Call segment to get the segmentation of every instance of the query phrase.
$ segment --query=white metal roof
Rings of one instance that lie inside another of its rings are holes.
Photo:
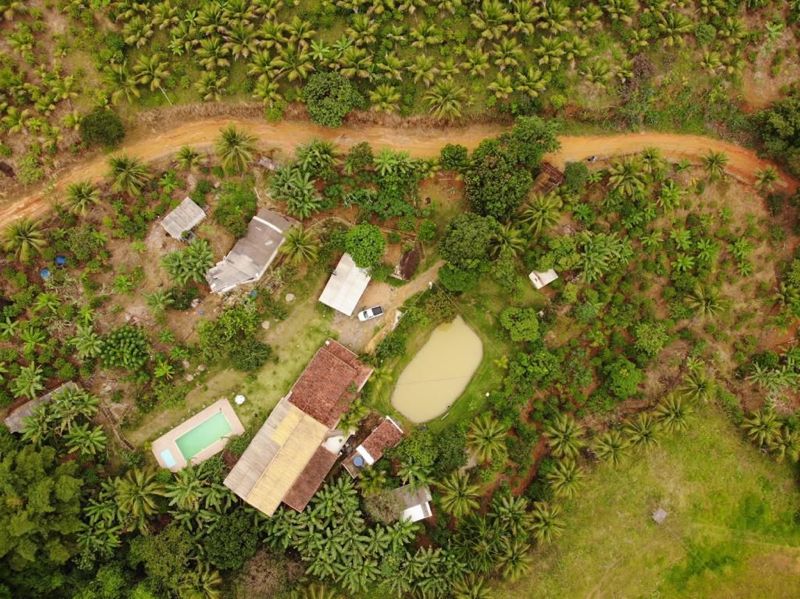
[[[195,203],[191,198],[186,197],[177,207],[165,216],[161,223],[162,228],[173,238],[180,240],[183,234],[189,231],[202,221],[206,215],[202,208]]]
[[[320,302],[348,316],[352,315],[371,278],[367,270],[357,267],[349,254],[345,253],[337,265],[319,299]]]
[[[536,289],[541,289],[559,278],[555,270],[549,268],[549,270],[541,272],[534,271],[529,274],[529,278],[532,282]]]

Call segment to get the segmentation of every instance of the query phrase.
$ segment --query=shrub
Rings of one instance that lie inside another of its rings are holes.
[[[253,525],[253,517],[247,511],[239,510],[220,517],[203,541],[205,556],[212,565],[223,570],[238,570],[242,568],[247,560],[255,555],[258,545],[258,528]]]
[[[501,324],[509,333],[513,341],[534,341],[540,337],[539,328],[538,317],[535,309],[530,307],[524,308],[510,307],[503,310],[500,317]]]
[[[303,90],[303,98],[307,106],[311,119],[318,124],[329,127],[340,127],[344,118],[353,109],[364,105],[363,97],[357,92],[348,79],[338,73],[330,72],[315,74],[311,76]]]
[[[379,228],[370,224],[361,224],[353,227],[347,232],[345,243],[346,250],[351,256],[358,267],[363,268],[369,268],[377,265],[380,261],[385,250],[386,242]]]
[[[80,132],[82,140],[89,146],[101,145],[109,148],[117,146],[123,139],[125,135],[124,126],[119,116],[112,110],[98,107],[94,110],[83,117],[80,123]]]
[[[267,344],[257,340],[252,340],[244,344],[236,344],[230,351],[229,355],[232,366],[238,370],[245,371],[255,371],[261,368],[270,357],[272,352],[271,347]]]
[[[439,280],[446,289],[452,292],[459,293],[471,290],[478,284],[478,274],[474,271],[462,269],[451,264],[447,264],[439,270]]]
[[[130,325],[125,325],[116,329],[104,337],[102,341],[100,357],[105,367],[122,368],[133,371],[142,367],[148,361],[150,346],[147,336],[141,328]]]
[[[440,155],[440,164],[444,170],[460,171],[464,169],[468,163],[468,152],[467,148],[461,145],[453,144],[447,144],[442,149]]]
[[[218,203],[214,213],[214,219],[236,237],[243,237],[247,231],[247,225],[256,213],[257,209],[257,197],[248,183],[230,183],[225,185],[220,194]]]

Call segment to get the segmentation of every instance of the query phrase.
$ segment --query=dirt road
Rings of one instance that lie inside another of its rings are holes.
[[[375,149],[390,148],[407,151],[413,156],[423,158],[436,156],[446,143],[461,144],[472,150],[485,138],[498,135],[505,129],[498,125],[475,125],[449,128],[411,127],[396,128],[376,125],[363,125],[333,129],[319,127],[307,121],[290,120],[274,123],[251,119],[215,117],[184,123],[166,130],[143,128],[133,132],[119,152],[150,162],[169,157],[181,147],[188,145],[200,149],[211,148],[221,128],[233,124],[246,130],[258,138],[260,148],[267,150],[277,149],[290,154],[296,147],[315,139],[328,140],[345,149],[364,141],[369,142]],[[547,158],[558,166],[595,155],[601,158],[636,153],[648,147],[657,147],[668,158],[676,160],[685,158],[696,162],[710,150],[724,152],[729,156],[728,170],[739,179],[752,184],[756,171],[772,163],[759,159],[752,151],[728,142],[701,136],[659,133],[629,133],[614,135],[582,136],[561,136],[561,150]],[[99,181],[106,175],[108,155],[95,155],[57,174],[53,183],[26,196],[13,198],[0,206],[0,225],[25,217],[41,217],[50,209],[52,203],[61,199],[63,192],[69,184],[82,180]],[[783,184],[790,191],[794,191],[798,184],[782,172]]]

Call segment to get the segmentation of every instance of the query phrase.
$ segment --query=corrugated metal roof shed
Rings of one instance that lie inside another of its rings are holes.
[[[178,206],[165,216],[161,223],[161,225],[170,236],[176,239],[181,240],[184,234],[192,229],[202,221],[206,216],[205,211],[190,198],[186,197]]]
[[[368,270],[357,267],[351,256],[345,252],[337,265],[319,299],[320,302],[348,316],[352,315],[371,278]]]
[[[284,240],[284,234],[294,223],[273,210],[261,209],[250,222],[246,236],[239,239],[224,259],[209,270],[206,277],[212,292],[225,293],[241,285],[258,281],[264,274],[276,256]]]

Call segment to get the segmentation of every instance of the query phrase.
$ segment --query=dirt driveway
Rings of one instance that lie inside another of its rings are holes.
[[[305,120],[286,120],[272,124],[258,119],[214,117],[183,123],[165,130],[144,127],[134,131],[119,152],[150,162],[169,157],[186,145],[201,149],[210,149],[223,126],[235,125],[256,136],[263,150],[278,149],[287,153],[314,139],[328,140],[345,149],[364,141],[368,142],[376,149],[390,148],[405,151],[416,157],[425,158],[437,156],[445,143],[460,144],[472,149],[485,139],[502,133],[506,128],[500,125],[478,124],[464,127],[436,128],[419,126],[395,127],[376,125],[354,125],[334,129],[319,127]],[[724,152],[729,156],[728,171],[745,182],[752,183],[755,179],[755,172],[773,163],[758,158],[754,151],[717,139],[694,135],[643,132],[612,135],[582,136],[561,136],[561,150],[545,158],[562,167],[567,161],[579,161],[593,155],[604,157],[635,153],[649,147],[659,148],[667,158],[675,160],[685,158],[696,162],[710,151]],[[83,180],[100,181],[107,173],[107,155],[94,155],[58,174],[51,184],[25,196],[18,196],[0,206],[0,223],[6,224],[22,217],[41,217],[51,209],[51,203],[60,200],[68,184]],[[791,177],[782,172],[783,186],[792,193],[798,185]]]
[[[371,282],[361,299],[357,311],[367,307],[380,306],[384,308],[385,315],[377,319],[361,323],[354,314],[351,318],[337,313],[330,327],[339,333],[339,340],[347,346],[357,352],[370,352],[382,338],[392,330],[398,309],[407,299],[428,287],[430,283],[435,281],[439,270],[445,262],[439,261],[407,284],[401,287],[397,287],[381,282]]]

